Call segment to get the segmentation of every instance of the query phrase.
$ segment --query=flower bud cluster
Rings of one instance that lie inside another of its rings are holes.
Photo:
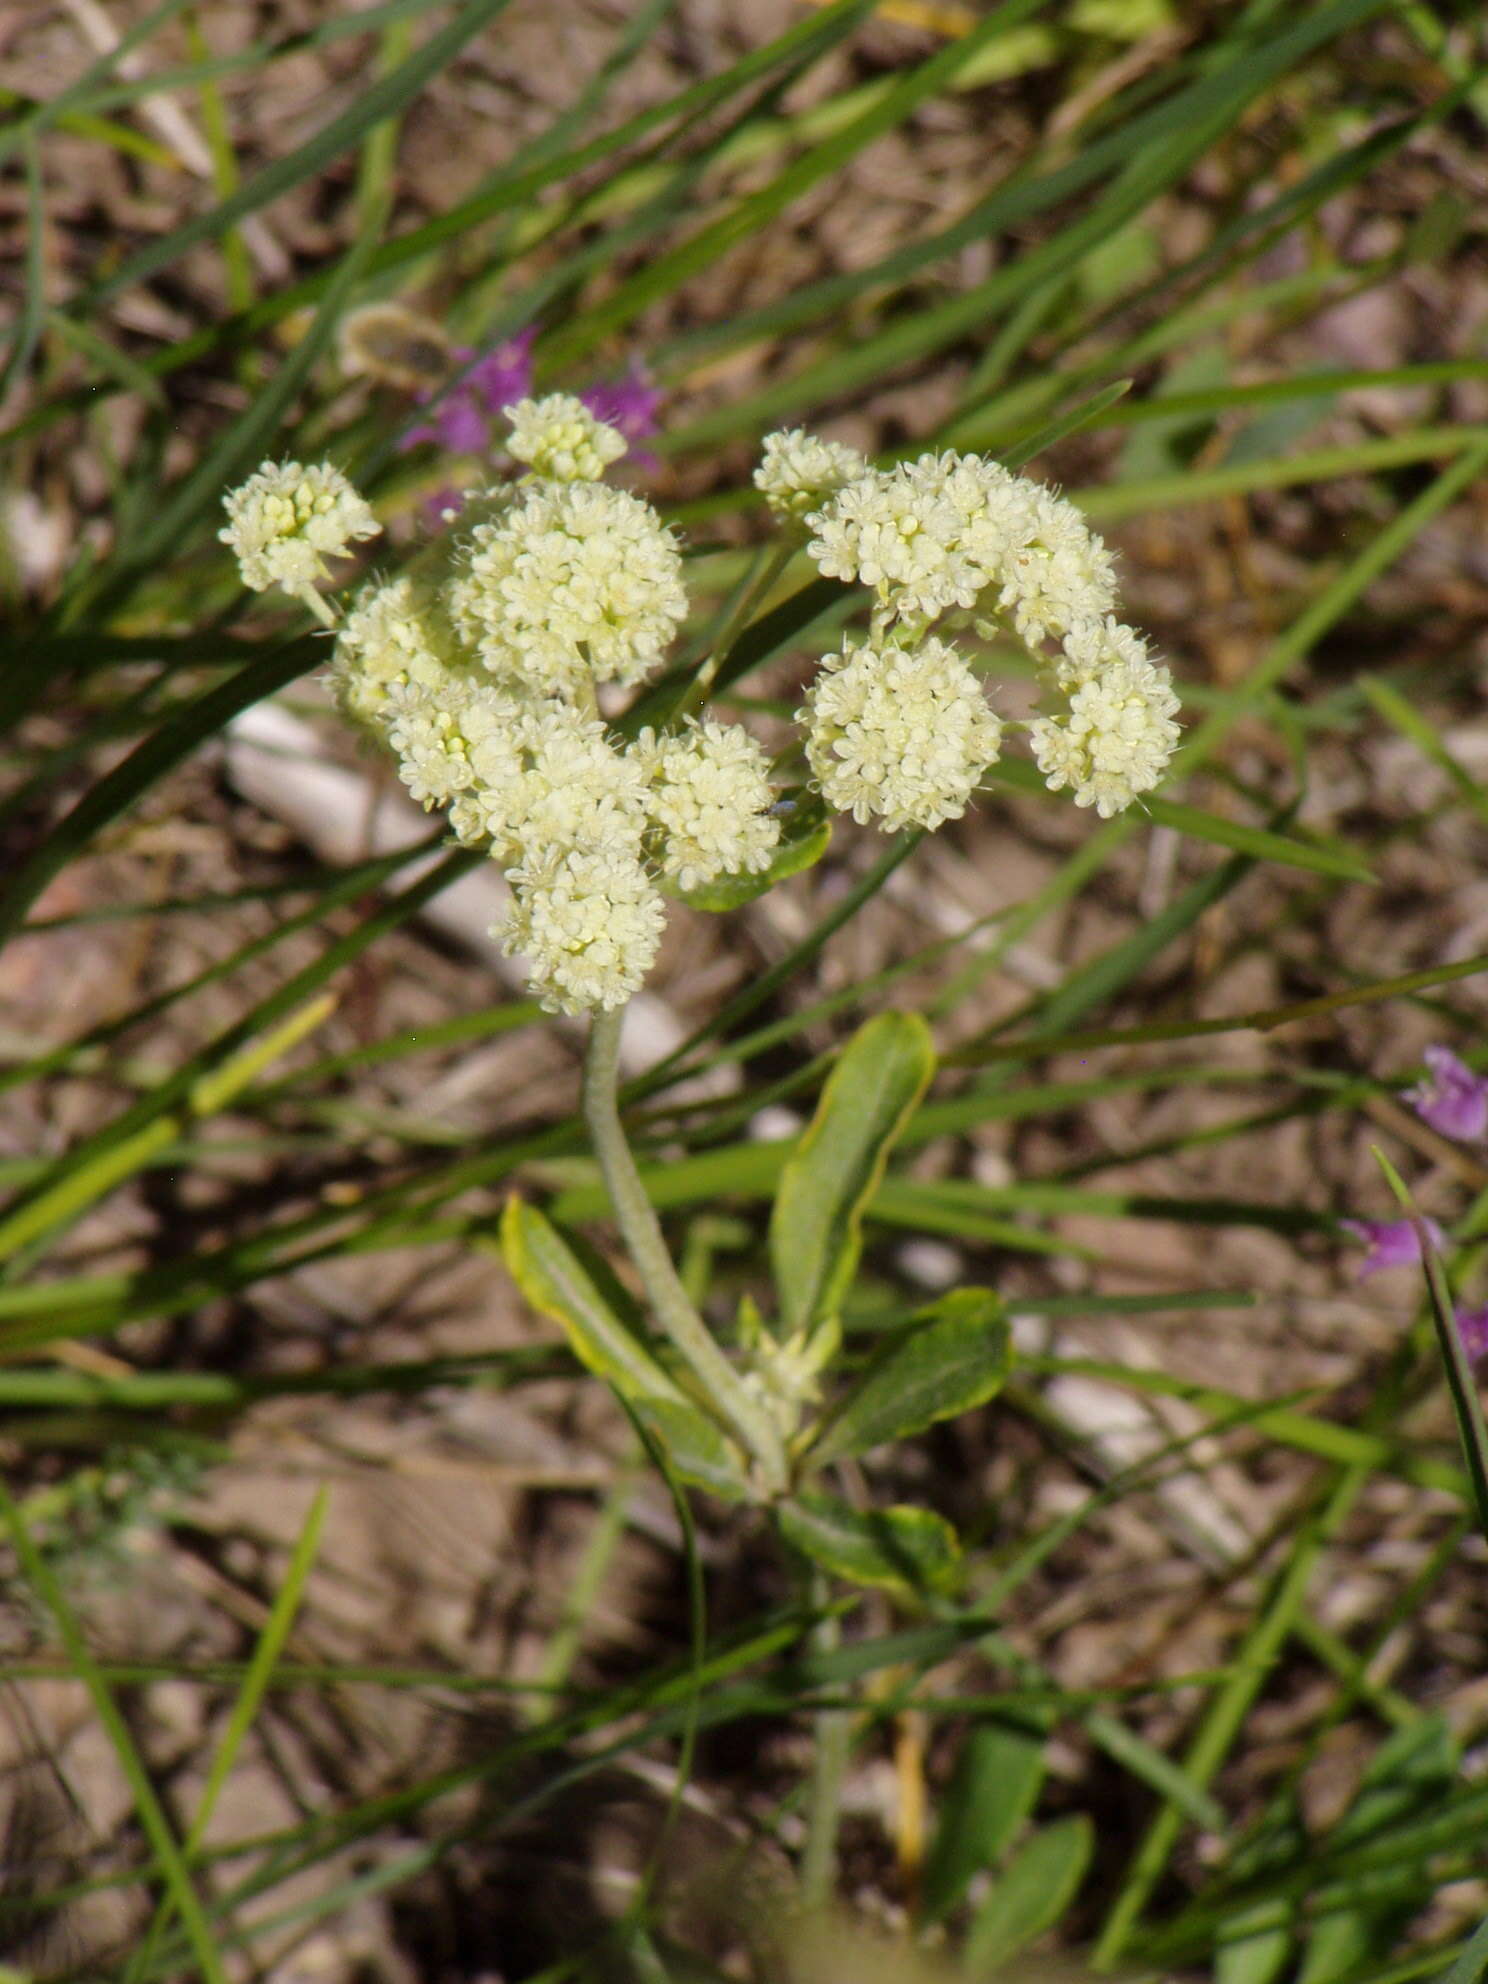
[[[1150,658],[1142,638],[1115,618],[1116,587],[1111,554],[1070,502],[985,458],[953,451],[929,453],[886,470],[849,471],[848,452],[793,431],[768,438],[757,482],[777,514],[804,515],[810,556],[825,576],[868,586],[876,597],[869,643],[827,658],[800,711],[813,773],[828,802],[890,828],[935,826],[961,814],[1000,746],[1003,725],[987,710],[978,678],[954,648],[929,630],[953,610],[971,615],[984,636],[1009,626],[1029,649],[1056,707],[1029,725],[1036,760],[1052,790],[1069,787],[1077,803],[1110,817],[1159,783],[1179,737],[1169,672]]]
[[[597,684],[637,685],[658,666],[687,611],[679,551],[671,533],[643,499],[597,479],[626,449],[622,434],[576,398],[561,394],[512,405],[509,452],[532,472],[476,498],[465,532],[400,577],[365,587],[339,628],[330,676],[341,708],[390,746],[410,794],[427,807],[447,809],[455,836],[497,860],[512,887],[512,910],[495,935],[530,964],[534,991],[548,1009],[572,1013],[622,1006],[646,978],[666,920],[662,884],[686,891],[730,873],[755,873],[768,866],[780,834],[764,752],[741,728],[699,721],[666,735],[647,729],[627,747],[598,714]],[[367,505],[333,469],[268,466],[229,499],[227,540],[239,554],[247,583],[300,589],[324,575],[323,560],[377,529]]]

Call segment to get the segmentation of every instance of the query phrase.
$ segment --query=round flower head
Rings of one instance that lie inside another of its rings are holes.
[[[413,683],[428,689],[438,689],[456,675],[469,673],[435,587],[426,581],[403,575],[387,583],[363,589],[338,631],[331,666],[331,683],[339,705],[346,716],[381,731],[389,718],[389,692]]]
[[[532,966],[532,988],[546,1010],[573,1014],[622,1006],[641,985],[656,955],[665,919],[664,903],[638,860],[620,851],[592,849],[566,853],[544,852],[509,872],[514,900],[506,921],[493,931],[508,954],[523,954]]]
[[[628,444],[623,434],[601,419],[576,396],[560,393],[537,399],[524,398],[504,409],[513,430],[506,446],[514,458],[529,465],[538,477],[563,482],[591,482],[599,480],[607,466],[625,455]]]
[[[646,822],[645,776],[640,766],[609,743],[603,723],[564,704],[548,703],[521,709],[513,722],[489,732],[471,746],[472,781],[452,817],[459,836],[472,840],[488,838],[498,861],[530,863],[548,852],[607,851],[639,861]]]
[[[867,461],[858,451],[842,443],[820,439],[799,428],[775,432],[764,438],[762,458],[752,478],[775,518],[789,524],[800,523],[830,495],[867,473]]]
[[[987,705],[977,677],[952,647],[932,637],[911,648],[870,644],[826,660],[797,717],[807,728],[806,753],[826,802],[864,823],[875,815],[889,831],[911,826],[932,828],[963,813],[986,767],[998,755],[1002,725]]]
[[[1020,637],[1033,646],[1048,637],[1060,638],[1085,621],[1105,619],[1116,602],[1116,587],[1110,552],[1101,539],[1092,533],[1074,506],[1037,484],[1023,483],[1029,494],[1029,513],[1022,542],[1008,549],[999,606],[1011,612]]]
[[[351,543],[376,536],[380,530],[369,506],[341,473],[328,464],[266,463],[240,487],[226,495],[224,506],[230,520],[218,535],[235,553],[245,585],[260,592],[276,585],[300,595],[329,577],[326,558],[351,555]]]
[[[966,555],[958,510],[942,490],[912,464],[902,464],[889,471],[870,471],[842,488],[807,520],[815,531],[807,549],[824,576],[862,583],[874,589],[886,614],[928,620],[951,606],[971,607],[989,577],[977,558]]]
[[[637,682],[649,671],[673,636],[687,608],[679,554],[672,536],[648,504],[628,492],[597,484],[525,484],[497,519],[476,526],[449,595],[456,626],[475,646],[486,667],[543,694],[568,694],[586,681]]]
[[[779,822],[768,813],[774,798],[764,751],[740,726],[692,721],[680,735],[659,737],[649,728],[641,732],[629,755],[649,783],[645,809],[661,837],[660,872],[686,892],[722,875],[757,872],[767,866],[780,835]]]
[[[1074,691],[1067,716],[1037,718],[1030,727],[1036,761],[1052,791],[1069,785],[1078,806],[1094,806],[1102,819],[1110,818],[1159,782],[1181,734],[1173,716],[1178,707],[1167,669],[1147,661],[1117,661]]]
[[[1149,661],[1147,643],[1135,630],[1108,616],[1102,619],[1087,619],[1072,627],[1064,638],[1060,653],[1046,664],[1059,688],[1068,693],[1099,677],[1116,664],[1123,663],[1138,668]]]
[[[521,719],[521,706],[486,679],[452,676],[433,686],[413,681],[389,689],[384,719],[388,741],[399,759],[399,775],[415,800],[427,807],[447,807],[471,791],[477,782],[476,755],[484,741],[507,732]]]

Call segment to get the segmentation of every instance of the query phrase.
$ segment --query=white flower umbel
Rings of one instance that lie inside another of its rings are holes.
[[[381,530],[369,506],[340,472],[328,464],[266,463],[241,486],[227,495],[224,504],[229,520],[218,536],[235,552],[245,586],[262,591],[276,585],[304,600],[315,594],[316,586],[330,577],[325,559],[351,555],[352,543],[376,536]]]
[[[331,666],[331,684],[340,708],[351,718],[380,732],[389,720],[389,692],[413,684],[432,690],[469,671],[435,585],[407,575],[362,590],[338,631]]]
[[[680,734],[660,737],[649,728],[642,731],[628,754],[649,784],[645,807],[660,836],[659,872],[686,891],[726,874],[755,873],[767,866],[779,839],[780,823],[768,813],[774,799],[764,751],[739,725],[692,721]]]
[[[883,614],[927,621],[952,606],[971,607],[989,580],[984,565],[964,551],[962,523],[954,504],[912,464],[901,464],[889,472],[871,471],[843,487],[807,520],[814,531],[807,550],[826,577],[860,582],[876,591]]]
[[[1142,660],[1116,660],[1072,693],[1068,715],[1039,718],[1030,727],[1036,761],[1051,790],[1069,786],[1079,807],[1094,806],[1101,818],[1109,818],[1159,783],[1180,736],[1174,717],[1178,706],[1167,668]]]
[[[527,862],[550,852],[609,850],[639,861],[646,824],[646,778],[641,766],[609,743],[603,722],[562,703],[546,703],[525,708],[515,722],[472,746],[473,782],[459,807],[455,825],[462,838],[489,838],[494,856],[503,863]],[[479,836],[469,830],[478,821]]]
[[[1108,616],[1103,619],[1087,619],[1072,628],[1064,638],[1059,654],[1046,664],[1059,688],[1068,693],[1103,674],[1119,661],[1137,666],[1150,660],[1146,641],[1133,629]]]
[[[542,853],[509,871],[514,903],[505,923],[493,931],[508,954],[522,954],[532,965],[532,989],[546,1010],[571,1014],[619,1008],[640,988],[657,953],[665,918],[664,902],[639,861],[620,849],[595,849]]]
[[[784,524],[798,525],[829,496],[866,473],[868,465],[861,453],[845,444],[821,439],[798,428],[771,433],[764,438],[762,459],[752,478],[773,515]]]
[[[650,671],[676,631],[686,610],[680,556],[671,534],[648,504],[628,492],[593,483],[534,483],[524,486],[502,516],[475,527],[448,595],[457,628],[475,647],[486,667],[541,694],[571,694],[587,682],[613,680],[632,685]]]
[[[1011,613],[1018,635],[1033,648],[1047,638],[1060,639],[1083,622],[1104,620],[1116,603],[1117,591],[1111,555],[1103,541],[1091,531],[1076,508],[1044,487],[1025,481],[1022,486],[1029,494],[1029,513],[1022,542],[1008,548],[998,606]]]
[[[979,679],[950,645],[929,637],[908,648],[877,641],[826,659],[797,717],[807,728],[806,755],[826,802],[863,823],[876,817],[886,829],[932,828],[963,813],[986,767],[998,756],[1003,726],[987,705]]]
[[[607,466],[626,454],[628,443],[617,429],[600,420],[575,396],[558,392],[538,399],[524,398],[503,410],[513,430],[506,446],[514,459],[529,465],[538,477],[563,482],[597,482]]]
[[[412,681],[389,689],[384,719],[387,738],[398,759],[399,776],[417,801],[427,808],[452,806],[477,785],[477,754],[487,740],[507,734],[522,720],[522,705],[487,680],[451,677],[432,686]]]

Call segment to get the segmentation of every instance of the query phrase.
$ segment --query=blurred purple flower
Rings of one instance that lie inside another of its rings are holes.
[[[530,326],[493,348],[472,366],[461,385],[479,394],[491,414],[498,414],[507,406],[529,395],[532,390],[532,350],[537,334],[537,326]],[[474,353],[460,353],[462,362]]]
[[[1423,1122],[1446,1137],[1462,1141],[1478,1141],[1488,1132],[1488,1080],[1475,1074],[1448,1048],[1433,1045],[1424,1051],[1429,1078],[1403,1094]]]
[[[1454,1313],[1457,1330],[1465,1352],[1470,1360],[1476,1361],[1488,1354],[1488,1305],[1472,1308],[1465,1305],[1458,1305]]]
[[[409,430],[398,445],[405,451],[423,442],[431,442],[454,454],[484,454],[491,448],[490,421],[503,407],[528,395],[532,384],[531,350],[537,330],[531,326],[476,359],[473,347],[455,348],[453,358],[471,369],[437,401],[430,420]]]
[[[1358,1268],[1358,1277],[1363,1279],[1387,1269],[1419,1263],[1421,1259],[1420,1241],[1414,1223],[1406,1219],[1394,1221],[1342,1220],[1341,1225],[1369,1247],[1369,1252]],[[1447,1243],[1445,1234],[1436,1221],[1427,1217],[1422,1221],[1434,1250],[1444,1251]]]
[[[442,486],[423,498],[421,507],[426,527],[432,531],[442,530],[457,516],[464,507],[470,491],[450,486]]]
[[[628,441],[633,442],[659,432],[658,414],[663,396],[639,364],[634,363],[620,380],[600,383],[582,390],[577,396],[597,418],[614,427]]]

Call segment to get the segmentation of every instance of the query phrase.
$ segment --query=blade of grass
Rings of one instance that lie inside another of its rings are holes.
[[[75,314],[94,315],[109,298],[170,266],[201,243],[214,240],[242,218],[322,171],[330,162],[352,148],[381,122],[397,113],[480,32],[503,13],[511,0],[464,0],[454,16],[391,74],[378,79],[343,112],[330,120],[291,153],[274,161],[234,194],[136,252],[108,276],[81,292],[69,307]]]
[[[184,1846],[188,1860],[199,1851],[215,1808],[274,1675],[300,1607],[304,1589],[317,1556],[328,1505],[329,1488],[322,1486],[316,1493],[231,1710],[226,1730],[214,1755]],[[147,1972],[157,1943],[171,1918],[174,1896],[167,1890],[137,1952],[125,1970],[126,1983]]]
[[[134,1808],[160,1868],[160,1876],[179,1913],[202,1977],[209,1984],[227,1984],[227,1971],[175,1837],[123,1717],[97,1667],[79,1625],[65,1599],[56,1576],[40,1550],[4,1482],[0,1478],[0,1515],[6,1523],[26,1578],[54,1620],[77,1679],[82,1682],[130,1790]]]

